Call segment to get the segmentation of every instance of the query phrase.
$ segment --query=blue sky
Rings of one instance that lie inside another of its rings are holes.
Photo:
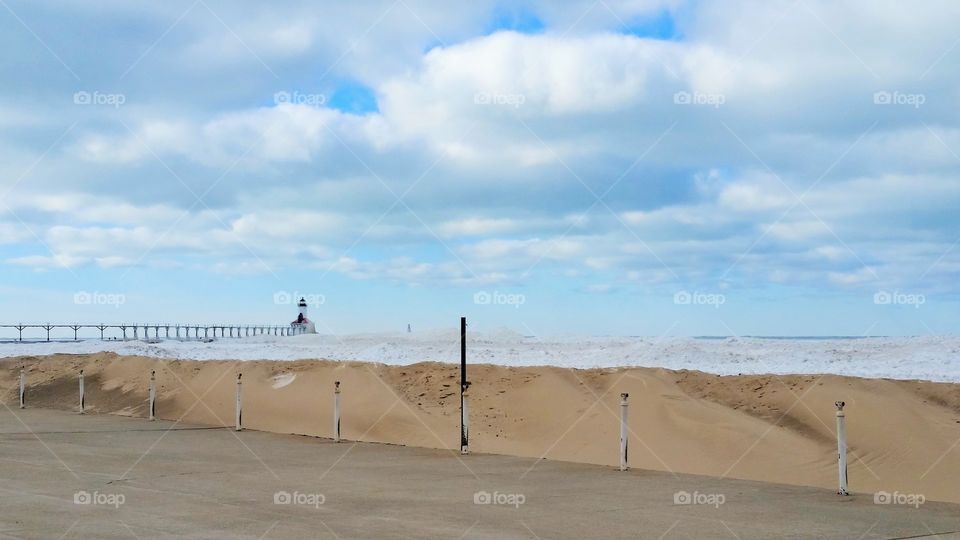
[[[46,3],[7,0],[0,12],[0,321],[287,321],[296,311],[278,298],[308,294],[323,331],[339,333],[451,326],[464,314],[479,328],[508,327],[526,334],[705,335],[911,335],[957,333],[960,259],[960,135],[956,98],[960,58],[951,3],[880,7],[866,1],[752,3],[668,0],[585,2],[471,2],[453,10],[411,0],[350,5],[291,2],[280,8],[253,2],[173,1],[136,9],[118,0],[89,5],[71,0]]]

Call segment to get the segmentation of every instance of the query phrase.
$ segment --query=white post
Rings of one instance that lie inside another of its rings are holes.
[[[242,373],[238,375],[236,385],[236,431],[242,431],[242,422],[241,399],[241,384]]]
[[[628,425],[627,421],[628,409],[628,393],[620,393],[621,398],[620,405],[621,410],[620,427],[620,471],[625,471],[629,469],[628,458]]]
[[[465,455],[469,453],[469,418],[468,397],[469,383],[464,385],[461,394],[462,398],[461,415],[462,434],[461,435],[461,454]]]
[[[152,370],[150,378],[149,395],[149,421],[155,421],[156,405],[156,389],[155,374],[155,370]]]
[[[340,403],[340,381],[335,381],[334,400],[334,414],[333,419],[334,441],[339,443],[341,439],[340,418],[341,420]]]
[[[84,380],[83,370],[81,369],[79,373],[79,386],[80,408],[80,414],[84,414],[85,399],[85,395]]]
[[[842,410],[846,403],[842,401],[836,401],[835,404],[837,408],[836,416],[837,422],[838,456],[839,489],[837,494],[844,495],[849,495],[848,486],[847,463],[847,447],[845,421],[845,414]]]
[[[21,367],[19,377],[19,405],[20,409],[25,409],[25,376],[24,369]]]

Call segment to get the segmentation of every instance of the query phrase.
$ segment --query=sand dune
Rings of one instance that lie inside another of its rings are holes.
[[[617,462],[619,392],[630,392],[631,463],[633,467],[834,488],[836,484],[835,399],[846,400],[851,455],[850,484],[854,491],[920,493],[930,500],[960,501],[960,384],[866,379],[836,376],[717,376],[699,372],[644,368],[574,370],[565,368],[471,365],[471,444],[473,451],[613,465]],[[343,436],[348,439],[442,448],[458,448],[458,366],[426,362],[407,366],[331,361],[206,361],[168,360],[100,354],[16,358],[0,361],[0,390],[7,406],[16,404],[17,372],[24,365],[28,378],[28,407],[76,408],[78,369],[86,370],[88,408],[93,412],[145,416],[149,371],[157,370],[160,417],[192,423],[228,426],[232,424],[236,373],[243,370],[244,420],[249,429],[330,437],[333,381],[342,381]],[[529,474],[536,474],[536,460],[531,458]]]

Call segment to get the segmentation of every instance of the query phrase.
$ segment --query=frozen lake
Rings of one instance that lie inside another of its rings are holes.
[[[485,333],[471,332],[468,341],[468,362],[515,366],[547,365],[582,368],[635,366],[698,370],[717,374],[806,373],[827,373],[874,378],[889,378],[960,382],[960,338],[952,336],[842,338],[703,338],[679,337],[658,338],[638,337],[530,337],[507,331]],[[309,335],[287,337],[263,336],[233,339],[221,338],[211,342],[183,341],[103,341],[97,340],[18,343],[0,343],[0,357],[62,353],[92,353],[106,351],[126,355],[187,359],[285,360],[308,359],[356,360],[396,364],[409,364],[424,361],[459,362],[459,332],[454,330],[401,334]]]

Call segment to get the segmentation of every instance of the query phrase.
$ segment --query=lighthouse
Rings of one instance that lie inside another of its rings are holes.
[[[298,327],[304,327],[304,332],[313,334],[317,333],[315,328],[315,324],[307,317],[308,305],[304,297],[301,297],[298,303],[299,314],[296,320],[291,323],[291,326]]]

